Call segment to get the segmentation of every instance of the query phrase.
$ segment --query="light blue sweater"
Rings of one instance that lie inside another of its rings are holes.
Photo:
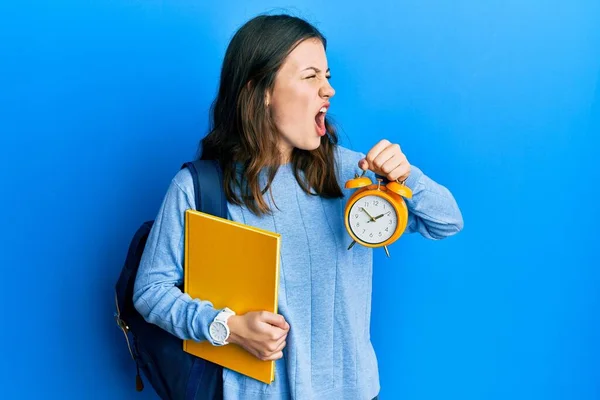
[[[293,176],[291,164],[281,166],[272,184],[272,190],[277,208],[273,205],[270,196],[265,197],[274,214],[258,218],[246,208],[228,204],[230,219],[282,234],[279,297],[279,311],[290,325],[284,357],[276,362],[275,380],[270,386],[226,369],[223,374],[225,400],[242,399],[321,399],[370,400],[380,392],[377,360],[370,339],[370,325],[372,278],[372,250],[358,245],[346,250],[351,241],[344,224],[344,209],[348,197],[354,191],[344,189],[345,199],[325,199],[304,193]],[[175,287],[183,283],[184,225],[184,211],[195,207],[192,178],[188,170],[182,170],[172,180],[151,232],[140,264],[134,291],[134,306],[147,320],[183,339],[210,340],[207,328],[218,312],[209,301],[193,299]],[[408,200],[409,220],[406,232],[418,232],[426,238],[440,239],[454,234],[462,229],[462,217],[454,198],[447,189],[428,178],[416,167],[412,165],[412,172],[406,183],[413,191],[413,200]],[[357,163],[364,155],[339,146],[336,153],[337,173],[341,187],[357,173],[361,173]]]

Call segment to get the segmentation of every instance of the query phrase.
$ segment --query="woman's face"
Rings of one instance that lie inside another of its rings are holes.
[[[280,135],[279,148],[282,155],[282,162],[289,162],[293,148],[299,148],[305,150],[314,150],[318,148],[322,137],[326,134],[324,122],[326,112],[329,106],[329,99],[336,93],[329,83],[330,74],[322,41],[315,39],[309,39],[302,42],[288,55],[276,76],[273,90],[267,97],[266,101]]]

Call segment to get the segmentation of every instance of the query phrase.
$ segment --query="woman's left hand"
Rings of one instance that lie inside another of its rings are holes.
[[[393,144],[387,140],[381,140],[367,153],[366,158],[359,160],[358,167],[364,170],[368,169],[381,176],[385,176],[390,181],[394,181],[398,179],[401,182],[405,181],[410,174],[411,168],[410,164],[401,149],[399,144]]]

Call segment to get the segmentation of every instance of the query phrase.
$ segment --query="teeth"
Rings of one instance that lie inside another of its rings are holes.
[[[322,107],[319,112],[321,113],[325,113],[327,110],[327,108],[326,107]]]

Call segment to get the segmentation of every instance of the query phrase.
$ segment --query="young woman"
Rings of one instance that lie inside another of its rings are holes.
[[[402,180],[413,192],[413,198],[407,202],[410,211],[407,232],[417,232],[429,239],[439,239],[458,233],[463,225],[460,211],[451,193],[410,164],[399,145],[383,139],[365,154],[352,151],[337,145],[338,139],[326,116],[335,92],[329,81],[330,73],[325,52],[326,40],[317,29],[302,19],[285,15],[255,17],[239,29],[229,44],[222,67],[219,91],[212,109],[211,131],[201,142],[201,159],[218,159],[223,171],[230,219],[280,233],[282,237],[278,315],[259,310],[241,315],[233,314],[227,309],[215,309],[207,299],[194,299],[177,288],[183,281],[184,210],[195,207],[192,178],[188,170],[181,170],[171,182],[147,243],[135,284],[134,301],[136,308],[146,319],[180,338],[207,341],[218,346],[225,342],[237,344],[262,360],[276,360],[275,382],[267,385],[227,369],[223,373],[224,399],[320,399],[371,400],[379,393],[378,367],[369,333],[372,283],[372,250],[361,246],[346,249],[351,241],[344,224],[344,207],[350,192],[342,188],[345,182],[364,170],[373,178],[377,174],[391,180]],[[226,318],[230,333],[228,338],[212,338],[208,329],[218,315]]]

